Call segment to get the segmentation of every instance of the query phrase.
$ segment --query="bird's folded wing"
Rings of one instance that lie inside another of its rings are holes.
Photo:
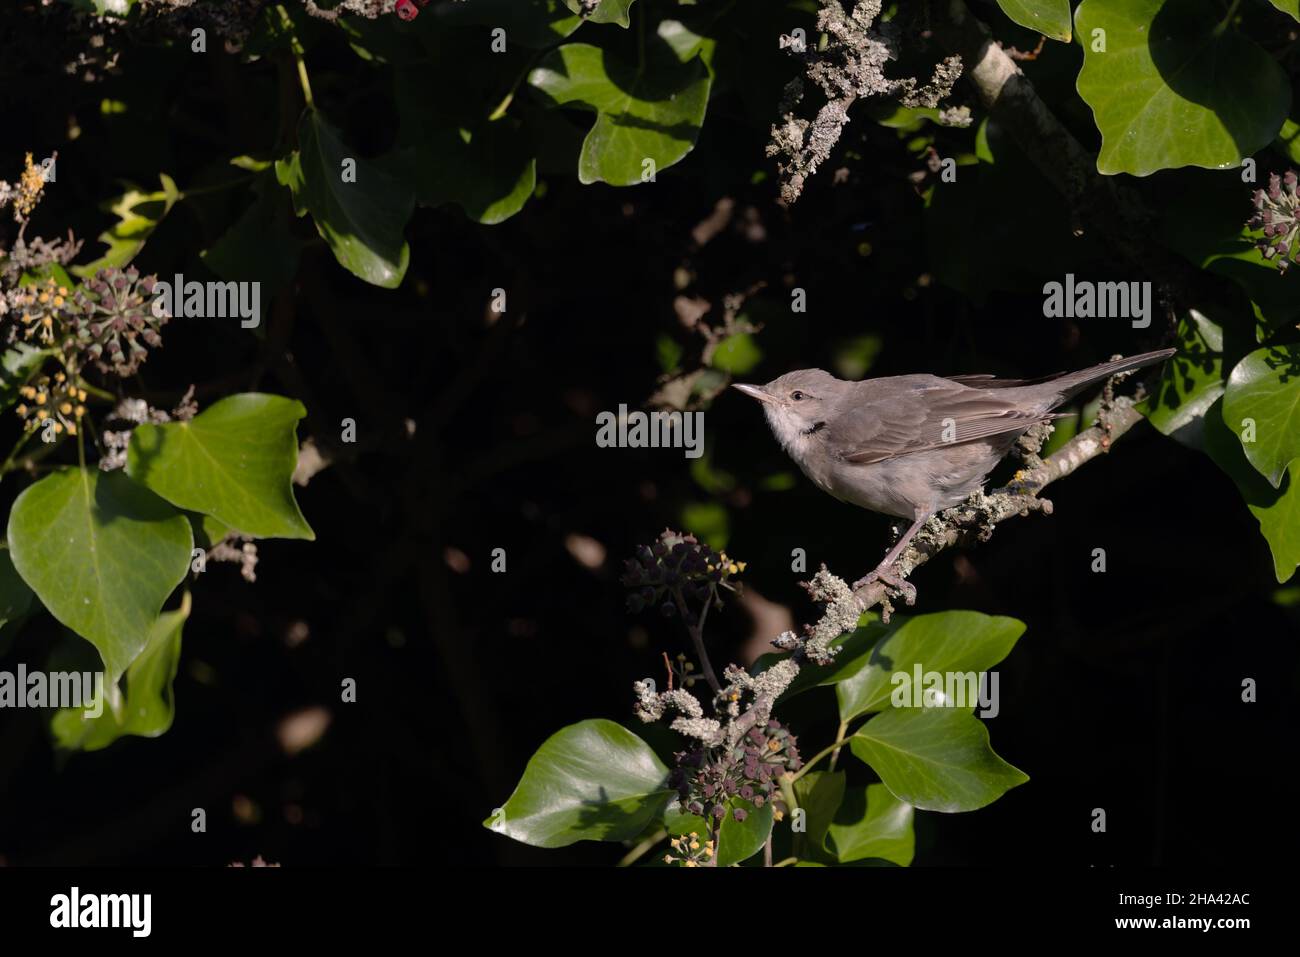
[[[903,455],[945,447],[1012,432],[1022,432],[1038,422],[1057,417],[1049,413],[1019,408],[1008,398],[945,380],[928,377],[928,383],[901,390],[893,389],[876,402],[869,392],[850,396],[848,407],[841,408],[828,426],[826,439],[845,461],[857,464],[870,464]]]

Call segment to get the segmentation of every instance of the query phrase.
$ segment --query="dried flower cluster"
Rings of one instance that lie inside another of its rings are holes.
[[[685,605],[685,599],[691,598],[703,603],[701,615],[711,607],[722,607],[717,591],[719,587],[734,591],[732,577],[744,571],[745,565],[699,541],[693,536],[665,530],[652,545],[638,547],[635,558],[626,560],[621,583],[634,590],[627,598],[627,608],[634,613],[657,606],[665,618],[684,613],[693,621],[696,613]]]
[[[41,199],[46,181],[43,167],[34,164],[32,154],[28,152],[25,156],[25,166],[17,183],[12,185],[6,181],[0,180],[0,210],[10,205],[13,210],[13,217],[16,222],[24,222],[31,214]]]
[[[828,603],[825,615],[801,637],[787,632],[773,643],[791,653],[755,673],[731,664],[723,670],[724,684],[714,678],[702,637],[703,611],[696,615],[678,601],[665,600],[666,593],[696,589],[708,608],[719,585],[730,587],[730,579],[745,567],[692,537],[666,529],[652,545],[637,549],[636,558],[626,563],[623,583],[635,591],[630,606],[637,610],[659,603],[673,605],[684,620],[714,691],[707,716],[704,702],[689,690],[695,683],[694,670],[681,654],[675,667],[669,660],[668,690],[659,691],[653,678],[634,682],[635,714],[645,723],[672,717],[668,727],[694,741],[676,755],[668,784],[676,790],[681,811],[705,819],[716,841],[724,818],[743,823],[749,814],[770,804],[779,820],[784,805],[783,790],[802,764],[795,735],[771,714],[776,702],[796,678],[804,661],[827,663],[836,655],[830,641],[858,624],[857,604],[848,585],[822,568],[806,586],[812,599]],[[675,838],[664,862],[684,866],[713,866],[714,845],[692,836]]]
[[[758,809],[772,800],[779,788],[778,780],[783,773],[796,771],[802,766],[795,737],[774,718],[763,727],[753,727],[733,746],[711,747],[701,746],[675,754],[676,766],[669,779],[669,785],[678,791],[680,806],[689,813],[719,821],[727,815],[729,802],[733,802],[730,811],[735,821],[744,821],[748,813],[743,807],[735,806],[733,799],[740,798]]]

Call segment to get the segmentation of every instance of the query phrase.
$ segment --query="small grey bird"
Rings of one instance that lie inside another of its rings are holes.
[[[989,375],[967,375],[948,378],[922,374],[878,378],[855,382],[841,380],[820,369],[794,370],[764,385],[737,384],[733,387],[762,402],[769,424],[785,450],[815,484],[838,499],[878,512],[911,520],[912,524],[873,572],[856,582],[854,588],[878,579],[902,588],[904,584],[889,568],[926,521],[937,512],[958,504],[976,490],[1022,434],[1037,424],[1061,417],[1052,411],[1088,387],[1115,374],[1153,364],[1169,357],[1176,350],[1166,349],[1103,363],[1084,370],[1033,380],[998,379]]]

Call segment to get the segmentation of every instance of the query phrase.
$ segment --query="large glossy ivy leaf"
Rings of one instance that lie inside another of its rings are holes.
[[[674,792],[664,788],[668,770],[643,740],[614,722],[593,718],[564,728],[549,737],[528,762],[521,780],[507,802],[483,823],[485,827],[527,844],[542,847],[560,847],[582,840],[620,841],[634,837],[665,808]]]
[[[93,276],[99,269],[125,266],[131,262],[181,195],[174,181],[166,173],[159,173],[162,190],[147,193],[131,186],[121,196],[106,203],[100,208],[118,217],[117,223],[99,235],[98,239],[107,244],[108,249],[100,258],[90,263],[71,268],[72,273],[82,278]]]
[[[1295,20],[1300,20],[1300,0],[1269,0],[1277,9],[1290,14]]]
[[[1274,489],[1247,460],[1237,434],[1224,423],[1221,399],[1205,416],[1204,444],[1206,453],[1233,480],[1252,514],[1260,524],[1260,530],[1268,544],[1273,558],[1275,575],[1279,582],[1287,582],[1300,564],[1300,460],[1290,463],[1287,476],[1281,489]]]
[[[393,154],[384,165],[399,179],[411,186],[420,205],[438,206],[449,202],[460,206],[468,217],[486,225],[498,224],[520,211],[536,187],[536,162],[526,138],[509,120],[498,120],[474,129],[445,129],[430,133],[418,144]]]
[[[306,109],[298,126],[298,149],[285,159],[275,161],[277,181],[290,188],[298,217],[310,213],[317,230],[341,265],[365,281],[388,289],[400,285],[409,261],[409,248],[402,233],[415,205],[411,191],[395,181],[377,165],[365,159],[344,143],[338,131],[316,110]],[[345,181],[345,161],[355,162],[355,181]]]
[[[1247,460],[1277,489],[1289,463],[1300,456],[1300,345],[1290,344],[1263,348],[1250,353],[1235,366],[1228,378],[1223,403],[1224,422],[1240,437]],[[1249,423],[1253,423],[1253,437],[1250,433]]]
[[[93,467],[67,469],[45,477],[19,494],[8,519],[8,544],[15,568],[54,617],[95,646],[104,660],[107,684],[116,680],[143,650],[165,599],[188,572],[192,545],[190,525],[176,509],[120,472],[103,472]]]
[[[915,840],[913,828],[914,810],[912,805],[897,799],[884,784],[872,784],[865,787],[850,787],[828,831],[828,846],[840,864],[872,858],[887,860],[901,866],[909,866],[914,856]]]
[[[596,121],[585,138],[579,161],[579,178],[584,184],[601,181],[624,186],[640,183],[651,172],[659,172],[682,159],[694,146],[705,113],[710,85],[708,70],[699,58],[681,64],[668,44],[656,36],[639,63],[627,64],[609,52],[588,44],[568,43],[549,53],[529,75],[529,83],[557,105],[576,104],[597,112]]]
[[[301,402],[258,392],[225,397],[188,421],[140,425],[133,431],[128,451],[126,473],[177,507],[209,515],[252,537],[314,539],[314,534],[298,508],[292,492],[292,476],[297,460],[296,423],[306,414]]]
[[[190,596],[186,592],[179,610],[161,614],[153,624],[145,647],[128,668],[124,678],[125,684],[116,707],[104,704],[99,715],[90,718],[84,708],[63,708],[52,718],[51,727],[57,745],[67,750],[95,751],[107,747],[122,736],[158,737],[170,728],[174,718],[173,684],[179,662],[183,626],[190,612]]]
[[[1029,29],[1036,31],[1052,39],[1068,42],[1071,38],[1071,13],[1069,0],[997,0],[998,4],[1006,15],[1014,22]]]
[[[774,815],[774,804],[768,800],[762,808],[756,808],[751,802],[739,797],[732,797],[725,806],[726,813],[720,825],[717,852],[717,867],[728,867],[748,859],[760,851],[772,830]],[[743,812],[744,820],[739,822],[736,818],[736,811]]]
[[[1269,54],[1232,28],[1218,29],[1225,10],[1213,0],[1083,0],[1076,12],[1076,27],[1086,55],[1077,83],[1078,92],[1091,108],[1102,137],[1097,169],[1106,174],[1126,172],[1141,177],[1161,169],[1188,166],[1219,168],[1231,166],[1273,141],[1291,105],[1289,83],[1283,70]]]
[[[921,809],[948,812],[970,811],[987,805],[1029,778],[993,752],[986,727],[967,710],[940,707],[934,708],[886,710],[869,721],[850,738],[852,753],[873,768],[894,796]]]
[[[986,615],[971,611],[951,611],[911,617],[873,646],[869,655],[843,665],[836,685],[841,721],[848,722],[860,715],[889,708],[896,689],[911,700],[915,666],[919,665],[922,673],[972,672],[977,676],[1005,658],[1025,630],[1025,624],[1013,618]],[[968,709],[974,706],[974,701],[964,703]]]

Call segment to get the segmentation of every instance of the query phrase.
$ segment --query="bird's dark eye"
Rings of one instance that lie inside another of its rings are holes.
[[[805,394],[797,390],[793,392],[792,391],[791,396],[792,400],[796,401],[800,401],[805,398]]]

